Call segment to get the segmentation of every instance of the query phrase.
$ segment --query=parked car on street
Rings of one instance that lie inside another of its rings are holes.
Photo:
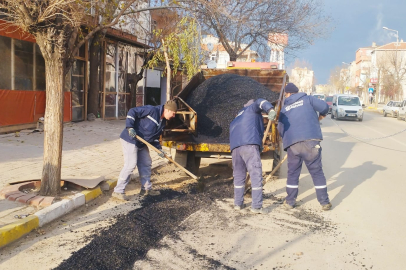
[[[325,95],[320,93],[312,93],[311,95],[319,99],[324,100],[325,99]]]
[[[392,116],[393,117],[397,117],[399,109],[400,105],[401,107],[402,102],[390,100],[383,108],[383,115],[385,118],[388,114]]]
[[[325,98],[325,102],[329,105],[329,109],[328,113],[331,113],[332,109],[332,104],[333,96],[328,96]]]
[[[333,96],[331,118],[342,119],[349,119],[354,120],[363,121],[363,104],[361,104],[359,97],[356,95],[351,95],[339,94]]]
[[[400,107],[398,109],[397,119],[399,120],[404,119],[406,122],[406,98],[405,101],[404,99],[402,103],[401,101]]]

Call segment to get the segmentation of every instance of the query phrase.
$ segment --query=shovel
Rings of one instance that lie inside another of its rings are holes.
[[[287,159],[287,155],[285,155],[285,156],[272,171],[263,182],[263,183],[262,187],[263,186],[268,182],[275,173],[281,166],[286,159]],[[244,195],[250,191],[251,189],[251,187],[250,187],[245,190]]]
[[[198,180],[198,178],[197,176],[193,174],[182,166],[176,162],[174,160],[164,153],[165,158],[169,160],[169,161],[173,163],[182,170],[194,179],[197,180]],[[145,144],[151,149],[158,153],[159,154],[163,153],[162,152],[152,145],[142,138],[137,135],[136,134],[136,139],[137,139]]]

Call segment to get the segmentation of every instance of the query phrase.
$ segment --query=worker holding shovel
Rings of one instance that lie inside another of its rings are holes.
[[[139,174],[141,182],[141,188],[140,195],[152,195],[150,196],[160,195],[160,191],[152,190],[152,185],[150,180],[151,174],[151,168],[152,162],[148,147],[142,142],[137,137],[142,139],[151,145],[160,150],[159,156],[163,158],[165,155],[159,142],[159,138],[162,133],[165,126],[166,122],[174,117],[177,110],[177,105],[175,101],[171,100],[162,105],[154,106],[149,105],[131,108],[127,114],[126,125],[120,136],[120,140],[122,145],[124,157],[124,166],[120,173],[117,183],[112,196],[118,199],[125,200],[129,200],[125,194],[125,186],[129,183],[131,175],[135,168],[138,167]]]
[[[266,112],[270,121],[275,120],[276,114],[273,108],[272,104],[264,99],[258,99],[256,100],[250,100],[239,112],[234,120],[230,123],[230,149],[232,153],[232,157],[234,184],[234,210],[242,210],[243,204],[246,176],[248,171],[251,178],[252,194],[252,201],[251,212],[262,214],[266,212],[262,209],[262,165],[260,155],[262,145],[262,141],[264,133],[264,127],[262,115],[262,111]]]
[[[283,148],[287,152],[288,170],[286,192],[287,190],[287,196],[283,204],[284,208],[289,210],[295,207],[298,194],[299,179],[303,162],[305,163],[312,178],[316,191],[317,198],[323,210],[330,210],[332,206],[329,199],[326,182],[322,167],[321,154],[322,149],[320,143],[323,138],[319,121],[325,117],[329,110],[329,106],[325,101],[317,99],[313,96],[309,96],[305,93],[300,93],[296,85],[292,83],[288,83],[285,88],[285,101],[279,116],[278,131],[283,140]]]

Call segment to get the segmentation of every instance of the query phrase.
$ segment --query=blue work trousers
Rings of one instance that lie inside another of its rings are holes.
[[[262,166],[259,149],[259,145],[245,145],[236,148],[232,150],[233,178],[234,176],[234,204],[240,206],[243,204],[246,178],[248,172],[250,176],[251,180],[252,194],[252,208],[258,209],[262,207],[263,200],[262,195]]]
[[[124,193],[126,185],[129,183],[130,179],[135,167],[138,167],[139,174],[141,182],[141,188],[147,190],[151,189],[152,185],[150,180],[151,174],[152,159],[151,159],[148,147],[146,146],[139,148],[134,144],[126,141],[122,139],[119,139],[122,145],[124,160],[124,166],[120,173],[114,192],[119,193]]]
[[[323,205],[330,203],[327,191],[326,179],[323,172],[321,155],[322,149],[320,145],[320,141],[314,140],[308,140],[306,141],[298,142],[287,149],[288,172],[286,189],[287,193],[286,202],[290,205],[294,206],[298,195],[298,186],[303,160],[306,165],[311,176],[316,190],[317,199],[321,205]]]

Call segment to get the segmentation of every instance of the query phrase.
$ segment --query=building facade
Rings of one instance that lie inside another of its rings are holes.
[[[406,43],[402,40],[399,42],[393,42],[375,48],[371,57],[371,85],[375,88],[377,97],[379,102],[385,102],[390,99],[399,100],[406,99]]]
[[[207,63],[211,63],[216,62],[216,68],[223,69],[227,68],[227,63],[230,62],[230,57],[226,50],[217,37],[211,35],[207,35],[202,38],[202,50],[204,51],[207,58]],[[258,57],[258,52],[248,49],[247,48],[242,55],[238,57],[237,62],[255,62]],[[240,44],[243,51],[247,46],[247,44]],[[233,42],[229,45],[233,46]]]
[[[293,68],[291,73],[292,73],[290,77],[290,82],[291,82],[298,86],[299,90],[308,94],[311,94],[313,91],[315,83],[314,72],[314,71],[307,68],[308,67],[303,68],[298,67],[294,68]]]

